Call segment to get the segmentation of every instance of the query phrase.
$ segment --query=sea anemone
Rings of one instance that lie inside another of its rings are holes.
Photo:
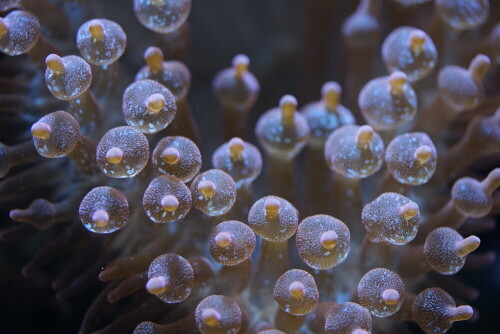
[[[495,313],[498,308],[498,234],[494,233],[499,207],[500,166],[500,50],[500,4],[486,0],[363,0],[357,1],[300,0],[267,2],[166,0],[89,1],[79,0],[0,1],[0,189],[3,309],[0,328],[4,332],[155,333],[270,333],[426,333],[500,331]]]

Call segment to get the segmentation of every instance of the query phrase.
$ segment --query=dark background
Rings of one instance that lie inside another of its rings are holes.
[[[211,81],[217,71],[230,65],[232,57],[238,53],[244,53],[251,58],[251,70],[261,82],[261,95],[249,118],[248,134],[252,142],[256,142],[252,131],[259,115],[275,106],[282,95],[289,93],[296,95],[300,104],[319,99],[319,89],[325,80],[336,80],[343,84],[346,55],[340,31],[343,20],[356,9],[357,1],[345,0],[194,0],[189,20],[191,29],[190,51],[186,61],[192,73],[193,83],[189,99],[202,133],[202,154],[208,167],[210,154],[221,142],[221,113],[211,91]],[[98,287],[67,302],[56,302],[50,282],[58,266],[72,259],[64,259],[27,279],[21,275],[21,268],[33,255],[50,233],[46,231],[24,240],[0,242],[0,333],[76,333],[85,310],[93,299]],[[69,35],[74,36],[79,25],[90,18],[102,17],[114,20],[122,26],[128,35],[127,50],[120,61],[130,80],[120,84],[125,87],[143,63],[142,51],[154,42],[154,34],[138,24],[133,14],[132,0],[58,1],[53,3],[73,15]],[[498,255],[495,264],[482,270],[458,273],[459,278],[479,289],[480,297],[470,304],[479,311],[479,320],[456,323],[449,333],[468,333],[473,332],[500,333],[500,259],[500,233],[496,230],[492,233],[479,235],[482,241],[479,251],[493,251]],[[402,11],[390,1],[382,1],[382,39],[394,27],[401,24],[399,15]],[[411,25],[426,27],[432,12],[432,3],[418,8],[411,18]],[[491,0],[491,16],[486,26],[481,29],[478,38],[485,36],[500,16],[500,2]],[[79,54],[74,45],[68,43],[64,45],[66,54]],[[4,227],[11,224],[4,211],[1,221]],[[377,76],[386,72],[380,65],[372,75]],[[414,323],[409,325],[416,333],[420,331]],[[261,179],[257,189],[263,189]],[[493,65],[496,74],[498,65]]]

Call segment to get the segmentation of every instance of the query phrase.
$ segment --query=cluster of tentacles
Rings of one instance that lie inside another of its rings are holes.
[[[255,106],[261,93],[260,71],[250,72],[250,57],[238,53],[230,66],[213,75],[212,90],[224,118],[213,121],[212,110],[198,111],[200,102],[187,97],[191,88],[208,91],[184,63],[189,48],[191,0],[127,0],[123,16],[108,13],[109,7],[98,1],[4,0],[0,4],[0,208],[5,214],[0,240],[28,245],[31,239],[39,248],[21,271],[26,278],[33,278],[46,270],[57,301],[78,301],[83,296],[96,295],[82,318],[80,333],[340,333],[401,333],[417,327],[427,333],[445,333],[457,321],[478,319],[478,311],[470,306],[479,296],[478,290],[453,276],[462,269],[479,270],[495,263],[495,252],[480,248],[480,237],[494,230],[500,209],[500,85],[500,23],[500,7],[485,0],[361,0],[356,10],[345,17],[336,37],[341,40],[346,63],[337,80],[316,87],[318,101],[299,101],[293,95],[272,96],[275,107],[260,113]],[[310,16],[319,21],[329,20],[350,1],[334,3],[306,1]],[[200,134],[200,129],[217,139],[219,145],[214,151]],[[221,136],[209,129],[215,122],[221,123]],[[254,129],[249,129],[253,113],[259,116]],[[307,33],[321,33],[313,23]],[[384,12],[384,5],[397,13]]]

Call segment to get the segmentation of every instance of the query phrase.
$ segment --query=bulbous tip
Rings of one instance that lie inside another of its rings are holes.
[[[430,146],[426,145],[421,145],[423,146],[418,147],[416,151],[415,152],[415,158],[418,162],[422,164],[425,163],[431,158],[432,154],[432,149]]]
[[[117,147],[112,147],[114,148],[109,149],[106,154],[106,158],[107,162],[113,164],[117,164],[121,162],[123,158],[124,155],[123,150]]]
[[[426,40],[426,36],[424,32],[420,30],[416,29],[412,31],[411,31],[409,35],[409,39],[410,47],[411,51],[416,55],[420,54],[422,50],[424,44]]]
[[[156,93],[149,96],[146,103],[147,105],[148,111],[151,113],[157,113],[159,112],[165,107],[166,103],[165,98],[162,94]]]
[[[289,287],[289,292],[293,299],[298,300],[302,299],[304,297],[305,293],[305,287],[303,283],[299,281],[295,281],[291,283]]]
[[[100,20],[94,19],[89,22],[88,29],[91,36],[93,38],[97,40],[102,40],[104,37],[104,27],[103,23]]]
[[[211,181],[203,180],[204,181],[200,181],[197,188],[198,190],[203,196],[208,197],[212,197],[215,193],[216,189],[216,185],[212,182]]]
[[[474,313],[472,307],[468,305],[463,305],[455,308],[451,308],[451,312],[450,310],[452,320],[455,321],[462,321],[470,319]]]
[[[327,109],[330,110],[335,110],[338,105],[340,102],[340,96],[342,92],[341,86],[336,82],[332,81],[323,84],[321,91],[323,101],[324,101]]]
[[[232,244],[232,235],[228,232],[219,232],[215,237],[215,241],[219,247],[225,248]]]
[[[457,245],[457,253],[462,257],[466,256],[477,249],[481,243],[480,239],[476,236],[473,235],[466,238],[461,241],[457,242],[456,247]]]
[[[153,47],[148,47],[144,53],[144,58],[150,70],[155,71],[161,70],[163,67],[164,55],[161,49],[157,47],[151,46]]]
[[[151,0],[152,4],[155,6],[162,6],[165,2],[165,0]]]
[[[481,82],[490,66],[491,62],[490,58],[488,56],[481,54],[477,54],[472,60],[469,66],[469,71],[471,75],[476,82]]]
[[[92,222],[98,227],[102,227],[100,228],[107,226],[109,223],[109,215],[107,211],[102,209],[99,209],[94,212],[92,216]]]
[[[177,198],[175,196],[171,195],[165,195],[161,200],[161,205],[164,210],[168,212],[174,212],[179,206],[179,202]]]
[[[9,212],[9,218],[15,221],[17,221],[17,217],[24,212],[22,211],[24,210],[18,209],[14,209]]]
[[[48,124],[42,121],[38,121],[32,125],[31,130],[32,135],[37,138],[46,140],[47,139],[51,136],[52,130],[51,126]]]
[[[500,186],[500,168],[494,168],[481,183],[482,188],[485,192],[486,193],[490,195]]]
[[[280,100],[279,105],[281,110],[282,120],[283,124],[289,126],[293,125],[294,123],[294,114],[297,109],[298,102],[297,101],[295,97],[291,95],[284,95]]]
[[[236,67],[241,65],[245,65],[248,66],[250,62],[248,57],[246,55],[242,54],[238,54],[233,58],[232,62],[232,66]]]
[[[356,136],[356,143],[359,149],[364,149],[368,148],[370,144],[373,137],[374,131],[372,127],[368,125],[362,125],[358,130]]]
[[[161,156],[164,162],[171,165],[176,164],[180,159],[180,155],[179,151],[175,148],[171,147],[168,147],[164,150],[163,151]]]
[[[216,310],[212,308],[207,308],[202,311],[201,316],[202,320],[207,326],[211,327],[215,327],[219,326],[221,320],[221,316],[219,312]]]
[[[369,334],[369,332],[363,329],[358,328],[354,329],[351,333],[352,334]]]
[[[267,198],[264,204],[266,216],[269,217],[274,217],[278,216],[281,204],[280,203],[276,198]]]
[[[65,70],[63,61],[61,57],[55,54],[50,54],[46,57],[45,62],[46,66],[56,75],[60,75],[64,73]]]
[[[229,145],[230,157],[233,159],[240,159],[243,151],[244,149],[244,142],[241,138],[235,137],[229,141]]]
[[[327,82],[326,82],[322,85],[321,92],[323,96],[328,93],[334,93],[341,94],[342,92],[342,90],[341,85],[334,81],[329,81]]]
[[[419,212],[419,207],[417,203],[413,202],[409,202],[400,207],[400,215],[407,220],[412,218],[416,216]]]
[[[168,277],[164,276],[157,276],[149,279],[146,284],[146,288],[149,293],[153,295],[158,295],[168,290],[169,282]]]
[[[294,108],[295,111],[298,105],[297,99],[292,95],[286,94],[288,95],[285,95],[280,99],[279,104],[280,108]]]
[[[402,93],[403,91],[403,86],[405,85],[407,81],[407,77],[405,73],[398,71],[394,71],[396,72],[391,73],[389,77],[389,80],[391,93],[397,95]]]
[[[397,304],[400,300],[400,294],[394,289],[387,289],[382,292],[382,298],[385,304],[388,305],[393,305]]]
[[[248,69],[250,64],[250,60],[249,59],[246,55],[242,54],[238,54],[233,58],[232,63],[233,68],[236,70],[236,75],[237,77],[241,77]]]
[[[338,240],[338,236],[336,232],[332,230],[330,230],[325,232],[321,235],[320,240],[322,247],[327,250],[331,250],[335,248],[337,244]]]

